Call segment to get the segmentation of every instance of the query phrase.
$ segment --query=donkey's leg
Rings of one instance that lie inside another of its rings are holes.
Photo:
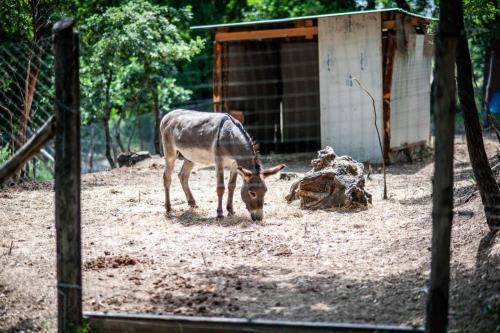
[[[230,174],[228,184],[228,190],[227,207],[228,215],[234,215],[235,213],[233,207],[233,198],[235,187],[236,189],[237,173],[236,164],[232,166],[231,167]]]
[[[165,197],[165,201],[164,205],[167,213],[171,211],[170,192],[171,178],[176,158],[176,152],[173,148],[168,146],[169,145],[164,145],[164,149],[165,167],[163,178],[164,184]]]
[[[223,210],[222,206],[223,196],[225,190],[224,181],[224,166],[221,160],[217,160],[216,163],[216,167],[217,189],[218,202],[217,213],[217,219],[223,219],[224,215],[223,214]]]
[[[184,192],[186,196],[188,203],[188,205],[194,208],[196,207],[196,203],[191,191],[190,190],[188,182],[191,172],[194,166],[194,163],[190,161],[185,159],[183,164],[181,170],[178,175]]]

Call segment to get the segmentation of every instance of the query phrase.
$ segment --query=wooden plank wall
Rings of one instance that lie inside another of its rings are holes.
[[[361,14],[319,18],[318,23],[320,90],[321,127],[321,138],[322,146],[331,145],[338,154],[347,154],[360,161],[381,162],[381,153],[374,124],[372,101],[351,78],[357,77],[361,82],[371,93],[375,99],[378,117],[377,122],[382,130],[382,48],[381,13],[375,13]]]
[[[227,78],[225,83],[227,88],[228,111],[238,111],[244,113],[245,123],[245,128],[249,131],[250,135],[256,139],[260,145],[263,154],[275,150],[275,126],[279,124],[279,106],[281,93],[279,84],[280,80],[279,45],[275,41],[269,40],[257,41],[229,42],[228,49],[229,56]]]
[[[283,123],[284,131],[283,136],[285,144],[283,147],[285,151],[313,151],[319,149],[320,139],[319,85],[318,74],[318,45],[316,40],[299,39],[293,40],[281,41],[281,75],[283,87],[282,95],[283,111]]]

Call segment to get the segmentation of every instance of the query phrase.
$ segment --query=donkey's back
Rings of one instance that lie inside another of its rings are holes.
[[[163,118],[160,127],[165,155],[174,152],[179,152],[187,159],[198,164],[214,164],[215,160],[216,148],[219,130],[224,117],[228,117],[225,114],[194,111],[179,109],[170,112]]]

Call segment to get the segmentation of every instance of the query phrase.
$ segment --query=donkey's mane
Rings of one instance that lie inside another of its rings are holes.
[[[261,154],[259,149],[259,145],[249,136],[250,138],[250,142],[254,156],[255,167],[257,172],[260,173],[262,165]]]
[[[249,146],[252,152],[254,161],[255,171],[258,173],[260,173],[262,165],[261,156],[259,148],[259,145],[253,139],[239,121],[238,121],[232,116],[228,114],[228,115],[232,122],[243,134],[246,139]]]

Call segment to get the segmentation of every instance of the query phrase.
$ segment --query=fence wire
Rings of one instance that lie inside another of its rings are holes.
[[[178,70],[164,80],[176,80],[175,84],[188,92],[181,98],[167,98],[160,106],[161,116],[176,108],[214,112],[214,96],[219,88],[220,110],[238,116],[250,134],[259,143],[262,154],[313,152],[328,144],[339,150],[339,154],[348,154],[362,161],[375,161],[380,157],[373,122],[370,100],[351,80],[358,77],[376,98],[379,123],[382,123],[382,68],[380,64],[383,54],[369,47],[359,50],[357,41],[346,41],[342,48],[334,49],[332,54],[326,54],[317,40],[292,39],[228,42],[221,57],[220,87],[214,86],[215,65],[216,59],[209,49],[189,62],[175,65]],[[51,37],[47,37],[39,44],[24,42],[0,44],[0,162],[4,161],[22,146],[53,113],[54,81],[52,64]],[[415,48],[406,54],[396,54],[393,76],[393,93],[391,97],[391,148],[428,140],[430,132],[430,113],[427,106],[430,93],[430,60],[423,56],[423,35],[416,37]],[[123,103],[123,93],[118,90],[110,97],[113,108],[109,122],[112,158],[116,161],[119,154],[145,150],[155,153],[155,120],[150,101],[144,100],[149,96],[143,87],[137,87],[137,98],[129,98]],[[111,167],[105,155],[106,142],[102,116],[104,103],[96,103],[97,109],[87,109],[89,95],[85,93],[85,83],[82,83],[81,111],[83,116],[81,134],[82,172],[100,171]],[[53,146],[49,144],[29,162],[23,171],[25,178],[51,178],[53,170]],[[357,58],[353,56],[353,48],[361,55]]]
[[[36,132],[50,117],[53,113],[54,87],[52,41],[50,36],[35,43],[28,41],[6,42],[0,43],[0,165],[6,161],[30,139]],[[54,170],[54,149],[53,144],[49,143],[23,167],[19,175],[21,178],[40,179],[52,178]]]

